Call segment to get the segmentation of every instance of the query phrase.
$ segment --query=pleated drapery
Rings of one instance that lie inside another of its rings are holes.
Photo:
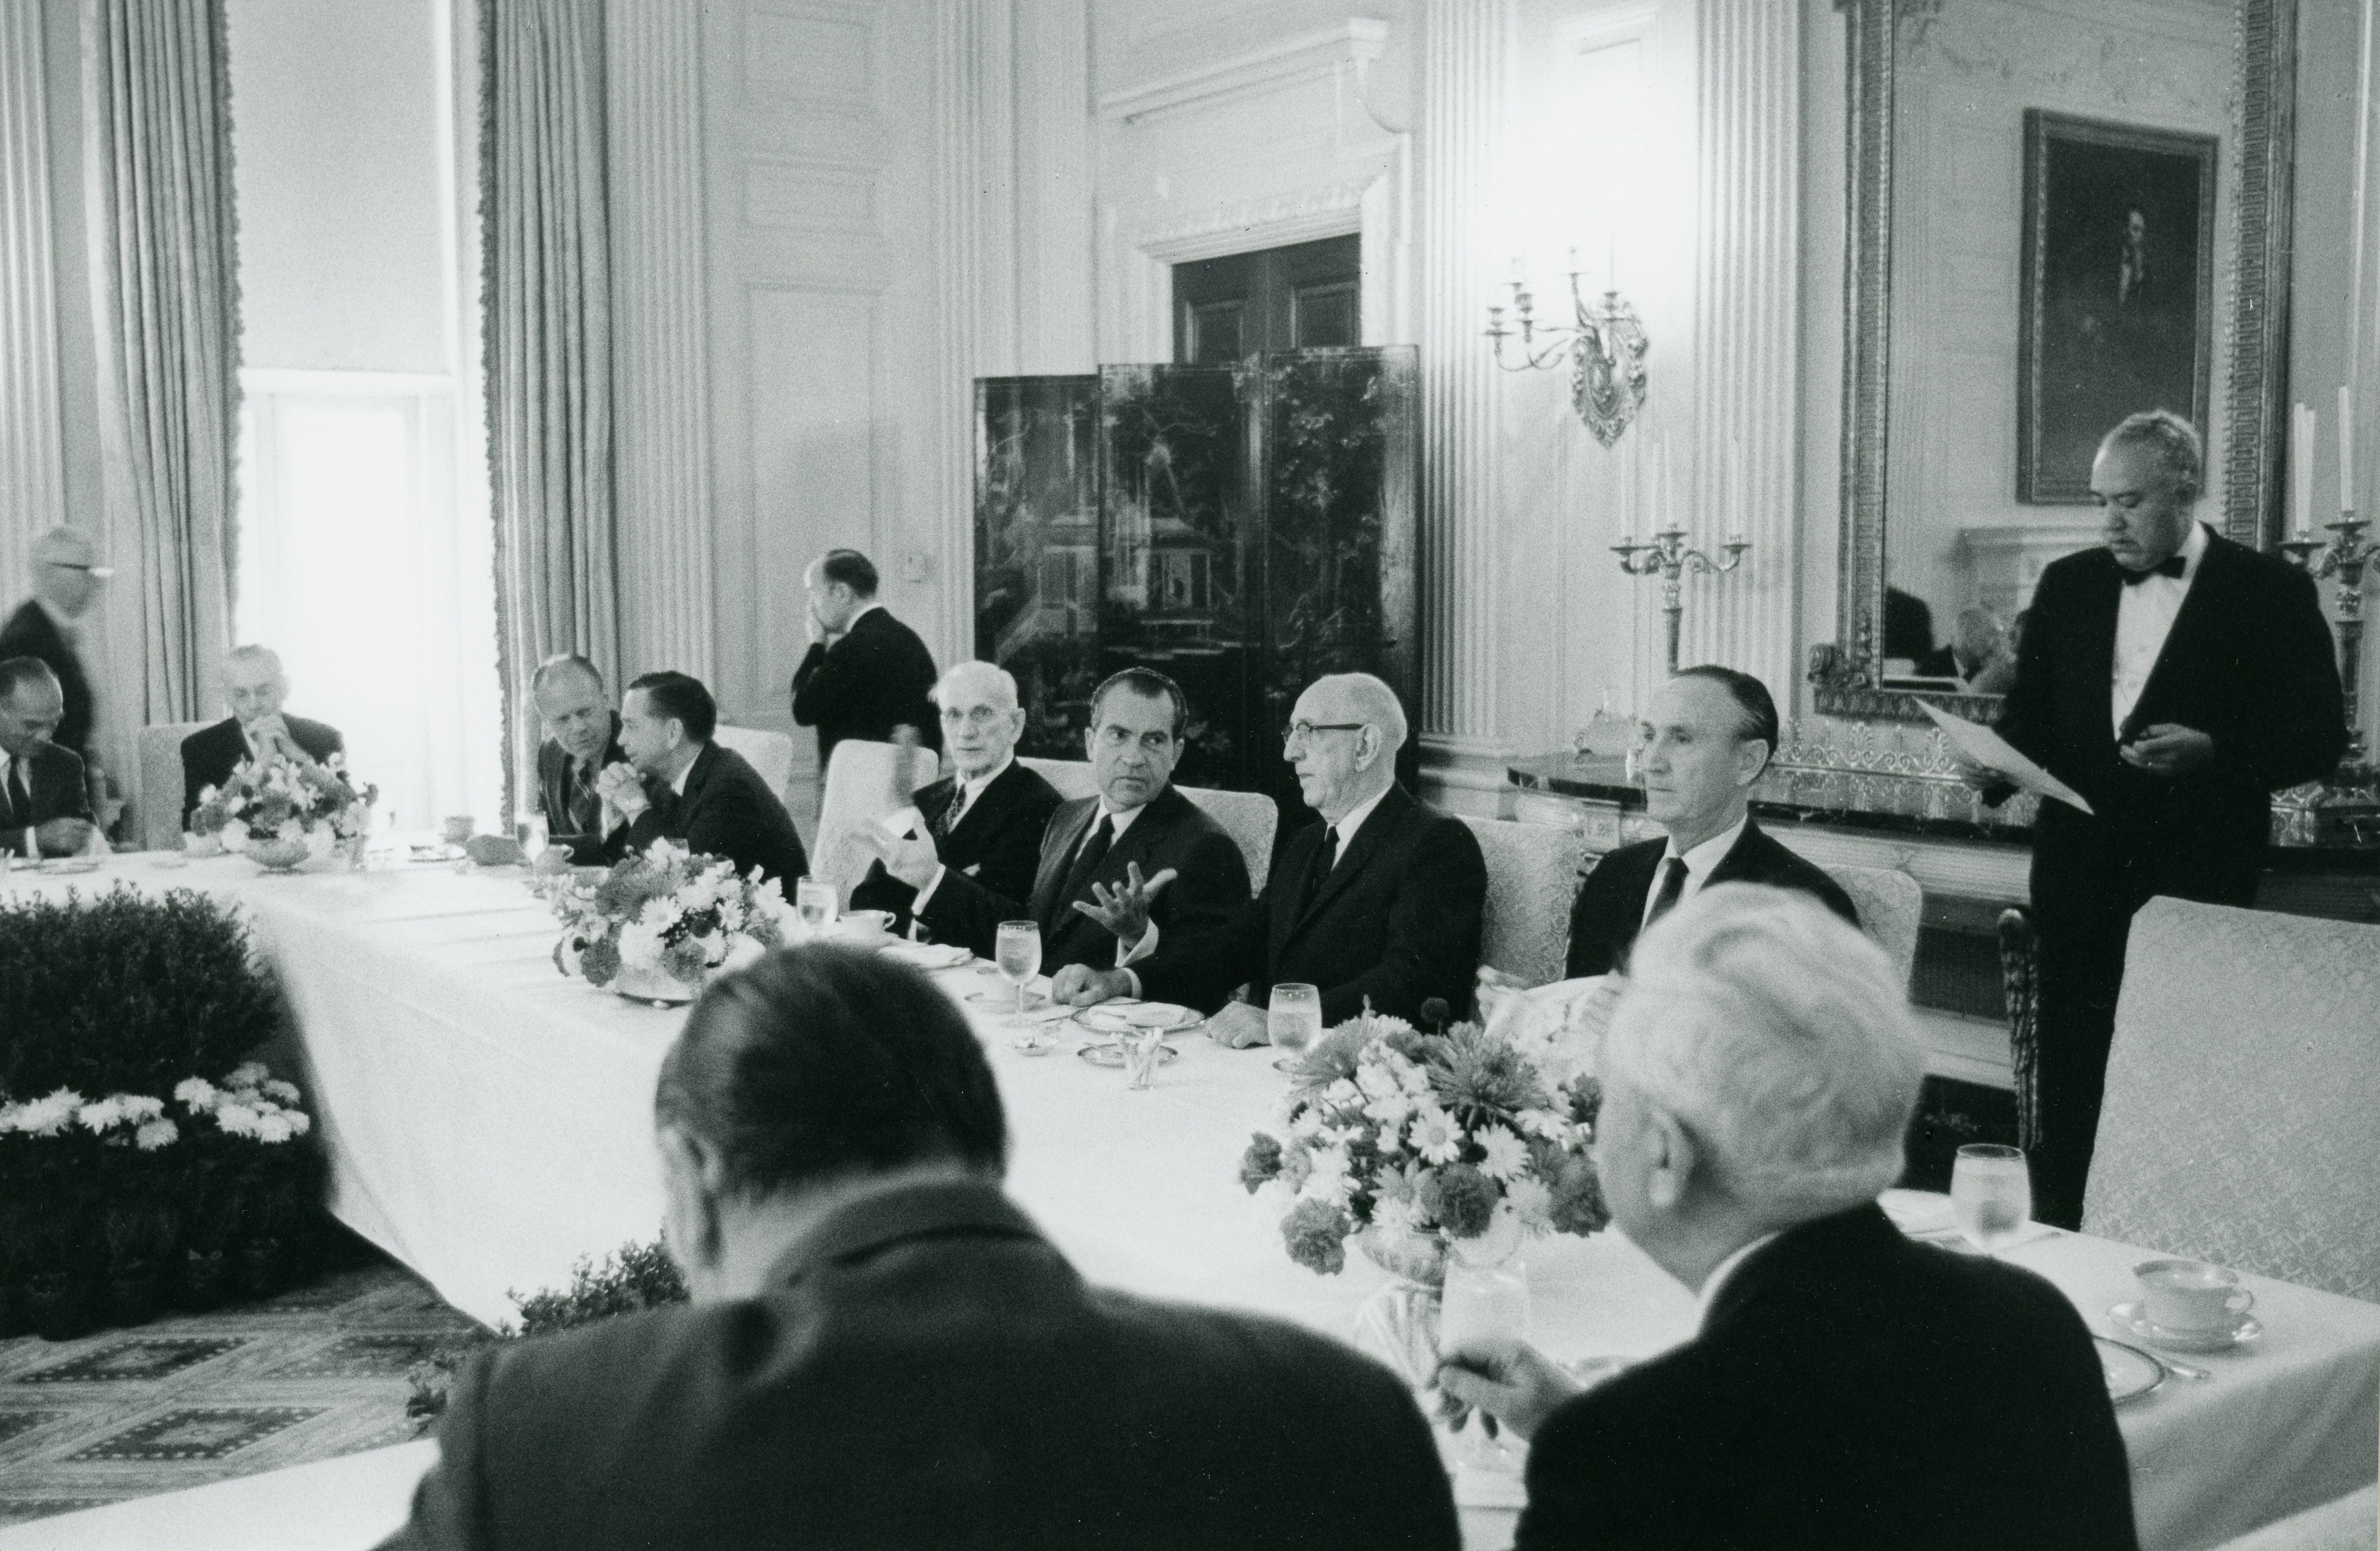
[[[214,714],[230,628],[238,400],[235,213],[224,0],[84,0],[85,174],[104,486],[113,523],[136,534],[143,722],[188,721]]]
[[[603,104],[603,22],[601,0],[483,0],[482,196],[487,274],[487,359],[491,476],[494,506],[500,662],[505,698],[505,776],[508,805],[532,778],[539,725],[527,699],[526,680],[538,661],[555,651],[584,652],[618,688],[619,617],[613,488],[610,309]]]

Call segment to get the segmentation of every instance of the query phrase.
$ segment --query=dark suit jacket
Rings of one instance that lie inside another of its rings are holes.
[[[917,634],[880,606],[860,617],[832,647],[823,642],[812,643],[794,676],[792,708],[796,724],[817,727],[821,778],[835,744],[847,737],[889,742],[896,724],[915,727],[924,746],[940,751],[942,745],[938,716],[927,697],[937,678],[933,658]]]
[[[1152,901],[1151,914],[1164,934],[1218,928],[1250,898],[1245,862],[1235,844],[1208,816],[1170,785],[1146,806],[1077,893],[1060,898],[1075,854],[1100,810],[1096,796],[1065,801],[1054,811],[1044,831],[1031,896],[1023,907],[960,873],[946,873],[919,917],[940,941],[990,946],[1001,920],[1034,918],[1042,927],[1042,973],[1074,962],[1111,969],[1118,946],[1111,932],[1070,907],[1075,899],[1090,900],[1092,884],[1112,886],[1124,881],[1128,865],[1136,862],[1145,879],[1168,867],[1179,873]]]
[[[1566,974],[1572,978],[1601,974],[1621,968],[1640,930],[1647,898],[1668,846],[1664,837],[1619,848],[1602,857],[1580,886],[1572,913]],[[1801,890],[1813,895],[1850,923],[1859,925],[1856,909],[1840,885],[1826,873],[1766,834],[1754,818],[1706,882],[1706,886],[1733,880]]]
[[[633,1314],[552,1337],[497,1345],[456,1377],[440,1430],[440,1459],[417,1490],[411,1521],[388,1545],[444,1551],[736,1551],[755,1547],[1455,1547],[1459,1534],[1446,1479],[1427,1429],[1400,1381],[1346,1348],[1281,1322],[1093,1288],[990,1184],[892,1187],[839,1208],[788,1252],[759,1299]]]
[[[1414,1020],[1424,1000],[1442,997],[1457,1018],[1471,1005],[1487,879],[1477,841],[1463,824],[1392,786],[1354,835],[1308,908],[1301,909],[1306,882],[1327,826],[1308,824],[1282,845],[1263,895],[1229,917],[1222,929],[1196,937],[1162,928],[1157,953],[1134,966],[1148,997],[1184,1001],[1211,1013],[1243,982],[1249,983],[1253,1004],[1262,1008],[1278,981],[1304,982],[1320,988],[1324,1024],[1333,1026],[1359,1014],[1367,997],[1375,1012]]]
[[[60,681],[64,701],[64,716],[51,737],[53,742],[80,756],[86,754],[93,716],[93,692],[78,653],[36,599],[27,599],[0,629],[0,662],[20,656],[32,656],[46,662]]]
[[[5,783],[0,783],[0,852],[39,858],[38,841],[29,842],[26,830],[55,818],[67,817],[91,820],[84,762],[71,751],[53,743],[41,746],[28,758],[26,780],[31,805],[30,813],[17,812],[9,804]]]
[[[2031,898],[2045,922],[2123,920],[2154,894],[2245,906],[2252,903],[2269,831],[2271,791],[2331,775],[2345,746],[2343,702],[2332,640],[2310,578],[2286,561],[2213,535],[2156,664],[2127,724],[2127,732],[2158,723],[2180,724],[2211,735],[2216,753],[2209,768],[2167,778],[2143,773],[2119,761],[2109,704],[2118,606],[2123,585],[2116,560],[2103,548],[2069,555],[2043,570],[2021,641],[2016,679],[1998,727],[2008,740],[2076,789],[2097,812],[2095,818],[2060,802],[2044,800],[2035,836]]]
[[[939,859],[951,873],[966,874],[991,895],[1010,900],[1028,897],[1038,865],[1041,839],[1050,816],[1062,800],[1042,776],[1013,760],[1008,767],[990,783],[950,836],[937,842]],[[878,861],[851,894],[854,909],[881,909],[892,912],[894,933],[906,934],[917,889],[890,875]],[[955,775],[936,780],[915,792],[913,800],[931,829],[955,799],[960,784]],[[989,934],[980,941],[966,941],[970,950],[989,959],[995,947]]]
[[[220,788],[230,777],[237,765],[251,757],[249,746],[237,718],[227,718],[185,737],[180,749],[185,776],[184,826],[187,830],[190,814],[200,803],[202,789],[211,786]],[[311,758],[320,763],[345,750],[341,733],[326,724],[284,714],[292,739]]]
[[[574,863],[584,865],[611,864],[624,855],[629,826],[623,824],[607,839],[598,832],[581,830],[569,813],[573,779],[572,758],[557,741],[549,738],[540,743],[537,756],[538,782],[535,811],[547,817],[549,842],[569,847]],[[621,720],[615,712],[611,716],[611,732],[597,769],[628,761],[618,741]]]
[[[1743,1261],[1722,1286],[1697,1338],[1612,1378],[1559,1409],[1536,1433],[1527,1468],[1528,1503],[1517,1530],[1521,1551],[1592,1545],[1602,1551],[1958,1551],[2024,1546],[2030,1551],[2134,1551],[2128,1459],[2088,1329],[2063,1294],[2030,1271],[1907,1240],[1873,1204],[1797,1226]]]
[[[808,871],[805,849],[782,802],[759,774],[736,752],[713,742],[703,746],[686,774],[682,795],[660,784],[651,804],[622,833],[619,853],[646,850],[657,837],[684,843],[691,853],[730,859],[741,875],[759,865],[764,877],[781,879],[791,894],[791,885]],[[648,793],[655,793],[657,784],[648,782]]]

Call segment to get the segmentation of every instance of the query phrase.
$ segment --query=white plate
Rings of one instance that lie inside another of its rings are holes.
[[[52,859],[42,861],[36,870],[43,875],[63,875],[86,873],[97,871],[102,864],[101,859],[91,857],[68,857]]]
[[[2183,1351],[2208,1352],[2226,1350],[2253,1343],[2265,1333],[2261,1322],[2242,1313],[2234,1325],[2209,1330],[2173,1330],[2147,1319],[2143,1302],[2129,1301],[2113,1305],[2108,1312],[2109,1319],[2121,1330],[2153,1345]]]
[[[2111,1401],[2119,1405],[2145,1396],[2163,1385],[2168,1370],[2152,1355],[2128,1344],[2099,1337],[2093,1337],[2101,1361]]]
[[[1155,1029],[1169,1032],[1187,1028],[1204,1020],[1196,1010],[1174,1004],[1133,1001],[1119,1006],[1111,1001],[1077,1013],[1077,1021],[1097,1032],[1114,1034]]]
[[[1076,1052],[1079,1057],[1097,1066],[1119,1069],[1124,1065],[1124,1052],[1121,1043],[1094,1043],[1079,1047]],[[1180,1051],[1172,1044],[1162,1044],[1160,1048],[1160,1066],[1169,1064],[1179,1058]]]

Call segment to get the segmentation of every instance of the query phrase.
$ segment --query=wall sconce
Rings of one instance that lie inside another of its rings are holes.
[[[1533,301],[1515,259],[1512,290],[1515,327],[1507,327],[1502,306],[1490,305],[1488,336],[1494,342],[1496,362],[1511,372],[1554,368],[1569,358],[1573,407],[1601,446],[1609,448],[1626,430],[1645,402],[1647,377],[1644,362],[1650,342],[1633,309],[1618,295],[1615,283],[1607,287],[1600,307],[1590,311],[1580,292],[1576,251],[1573,248],[1569,280],[1575,323],[1567,326],[1537,324],[1533,317]],[[1504,340],[1517,337],[1519,362],[1505,360]]]

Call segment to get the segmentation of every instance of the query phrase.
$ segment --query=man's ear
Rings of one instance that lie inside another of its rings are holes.
[[[1741,741],[1736,746],[1734,776],[1739,787],[1749,788],[1756,782],[1766,768],[1774,751],[1766,740],[1754,739]]]
[[[1677,1210],[1686,1197],[1699,1156],[1693,1137],[1670,1112],[1652,1105],[1645,1119],[1652,1136],[1650,1166],[1645,1185],[1648,1202],[1666,1212]]]
[[[663,1240],[690,1286],[696,1285],[722,1253],[722,1239],[717,1198],[722,1173],[716,1154],[700,1139],[674,1125],[659,1129],[655,1142],[661,1156],[664,1198]]]

